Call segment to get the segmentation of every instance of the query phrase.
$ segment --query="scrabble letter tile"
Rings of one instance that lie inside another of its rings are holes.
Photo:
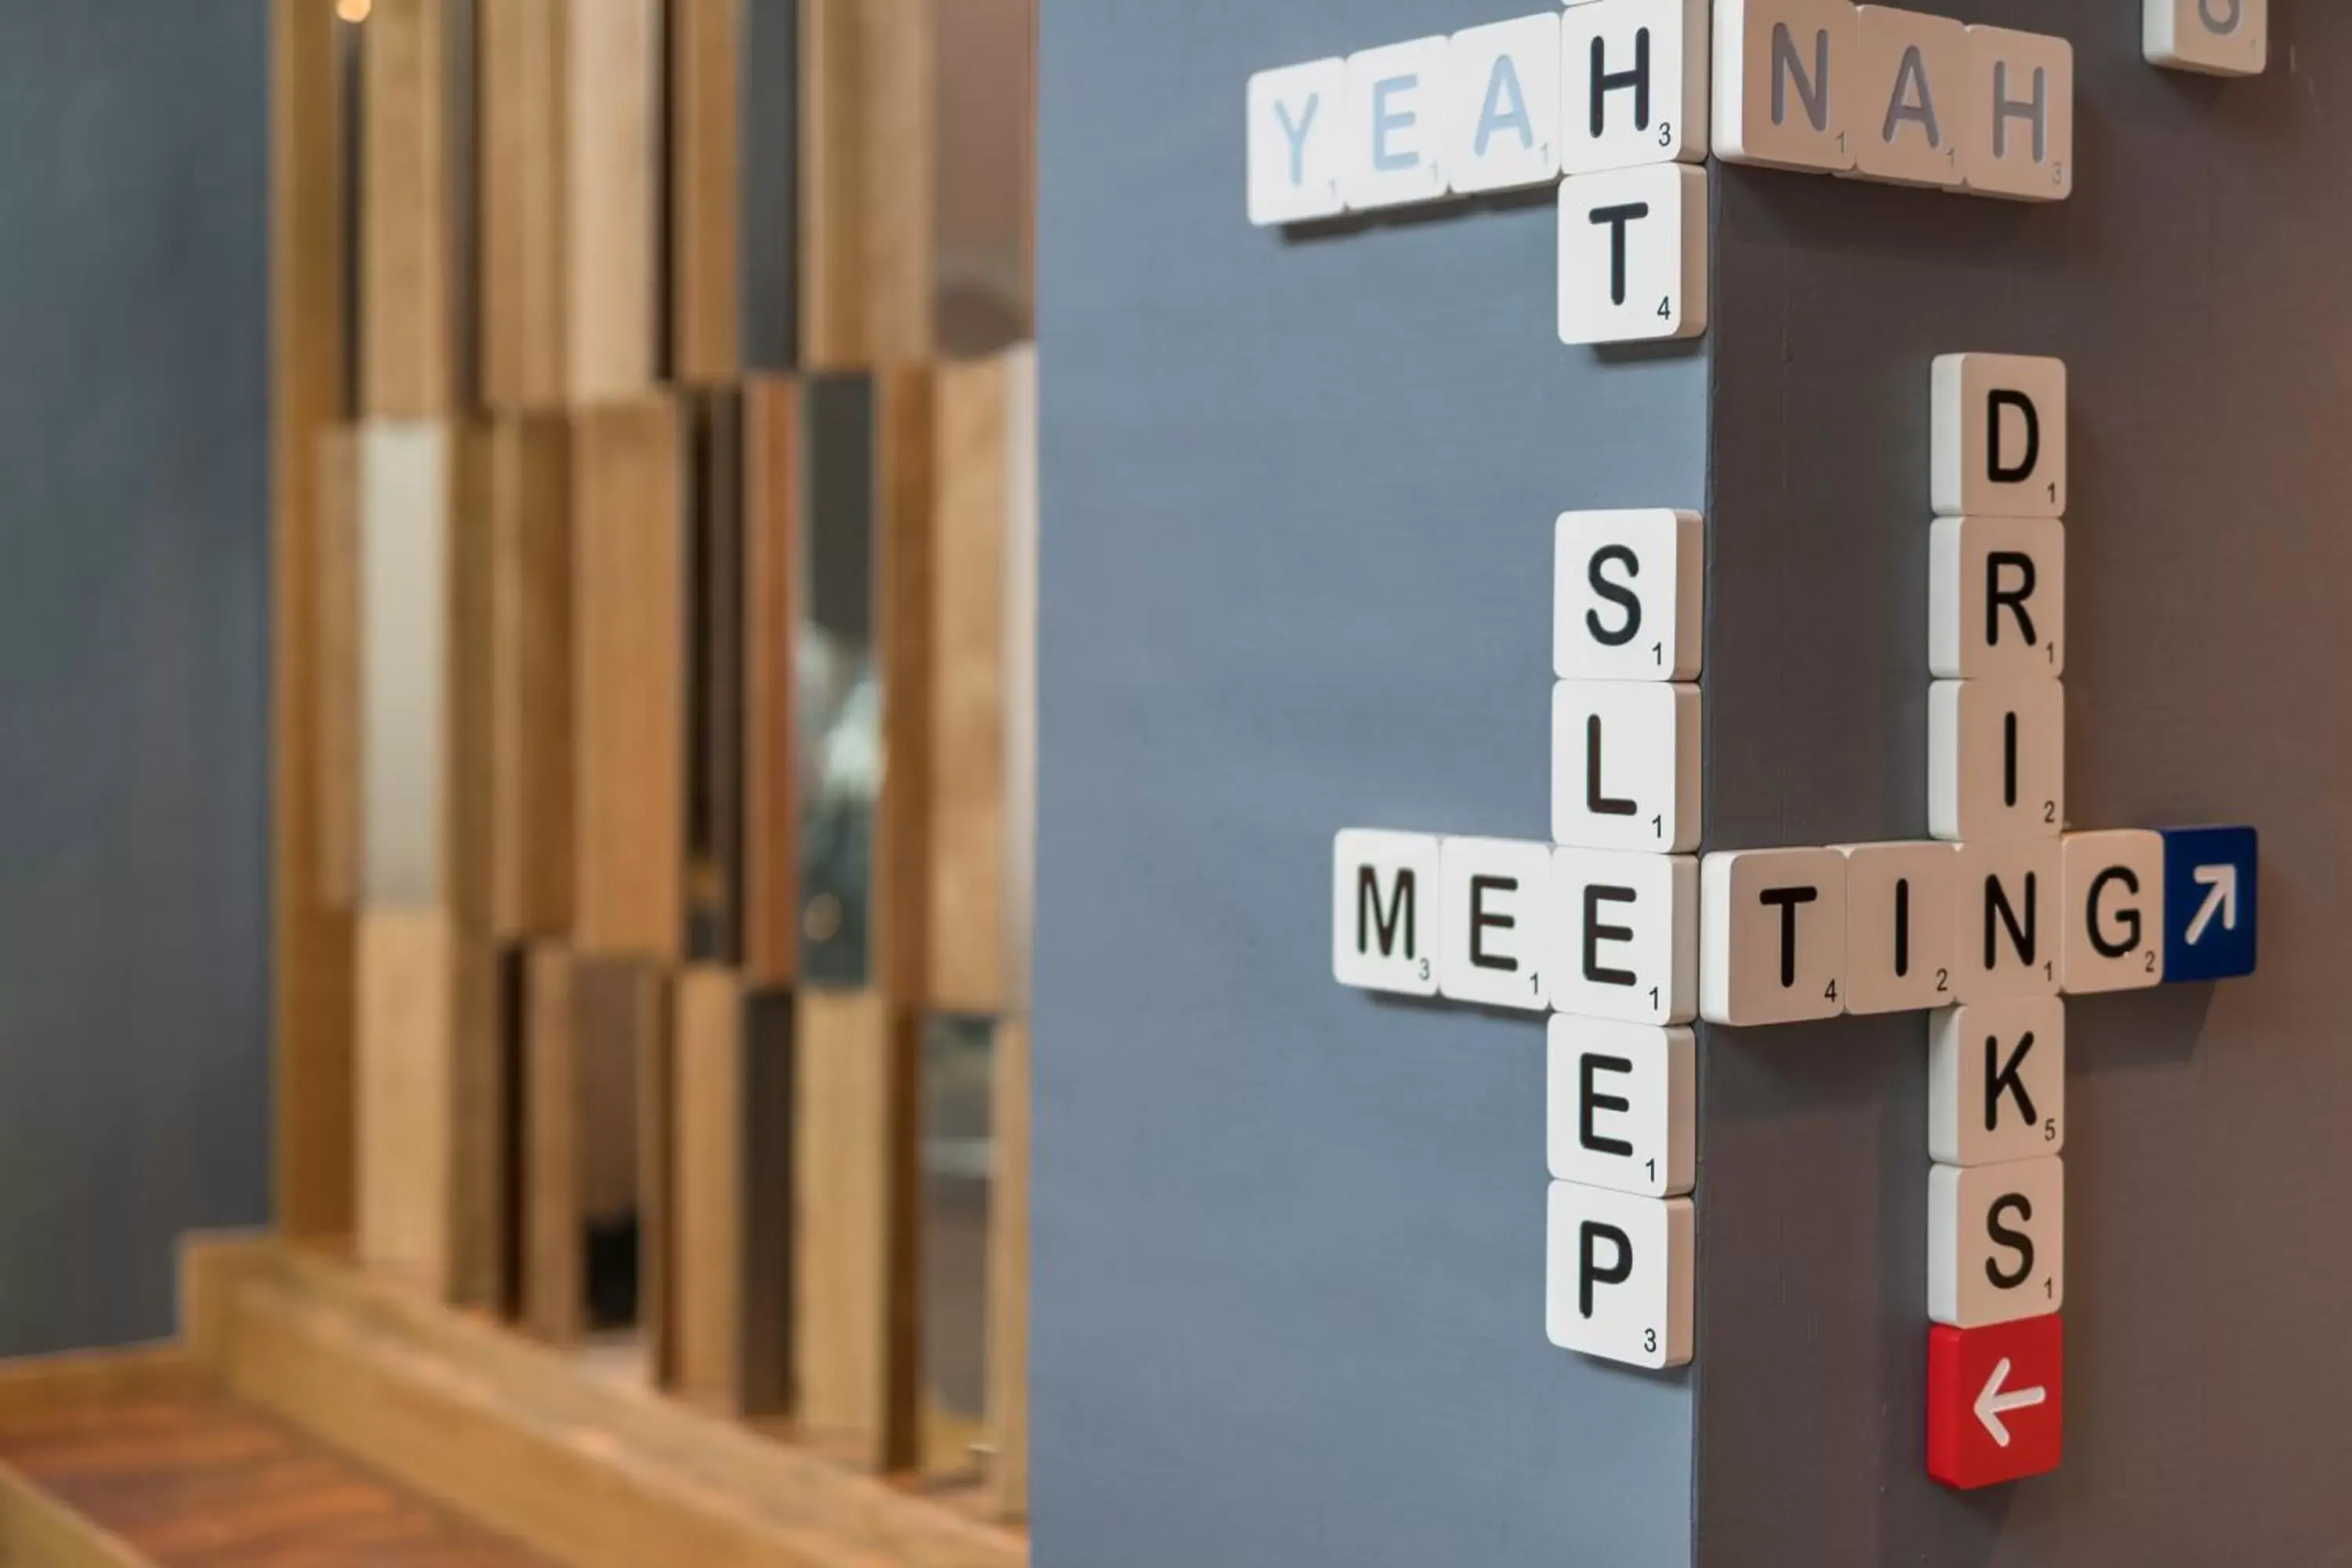
[[[2049,357],[1977,353],[1937,355],[1931,374],[1931,498],[1939,517],[2062,517],[2066,500],[2066,374],[2063,361]]]
[[[1958,867],[1958,847],[1948,843],[1919,841],[1875,843],[1838,847],[1846,860],[1847,936],[1845,1011],[1861,1015],[1948,1006],[1956,999],[1956,905]]]
[[[1761,1025],[1835,1016],[1843,1008],[1846,929],[1844,856],[1829,848],[1780,848],[1714,853],[1704,857],[1701,874],[1701,1016],[1722,1025]]]
[[[1961,182],[1959,153],[1967,139],[1966,115],[1974,103],[1966,89],[1970,56],[1965,26],[1956,21],[1882,5],[1857,6],[1856,176],[1875,181],[1940,187],[1957,187]]]
[[[1440,35],[1356,52],[1347,58],[1341,191],[1349,209],[1362,210],[1429,200],[1445,195],[1447,184],[1443,157],[1451,41]]]
[[[1562,168],[1571,175],[1654,163],[1704,161],[1707,147],[1707,12],[1706,0],[1597,0],[1567,12],[1561,35]]]
[[[1936,837],[1968,841],[2039,837],[2055,839],[2063,828],[2064,698],[2062,683],[2044,679],[1937,680],[1929,691],[1929,829]]]
[[[2143,0],[2143,54],[2149,62],[2170,68],[2224,76],[2259,76],[2266,68],[2268,0]]]
[[[2063,1305],[2063,1172],[2061,1158],[2051,1156],[1967,1168],[1939,1163],[1930,1167],[1928,1288],[1929,1313],[1934,1321],[1968,1329],[2058,1311]]]
[[[1553,852],[1551,933],[1557,945],[1546,963],[1552,1005],[1559,1011],[1599,1018],[1658,1025],[1690,1021],[1696,1007],[1698,869],[1695,857],[1561,847]]]
[[[2064,529],[2055,519],[1946,518],[1933,523],[1930,553],[1929,669],[1937,677],[2005,679],[2054,679],[2063,673]]]
[[[1693,1034],[1687,1027],[1662,1027],[1556,1015],[1549,1025],[1547,1061],[1547,1133],[1549,1173],[1558,1179],[1654,1197],[1685,1194],[1693,1186],[1695,1165],[1695,1064]]]
[[[2055,997],[1969,1005],[1941,1009],[1932,1016],[1929,1040],[1929,1149],[1932,1159],[1943,1164],[1970,1166],[2026,1160],[2062,1152],[2063,1143],[2063,1091],[2064,1004]]]
[[[2115,830],[2068,834],[2062,838],[2064,924],[2061,954],[2061,984],[2065,993],[2075,994],[2151,986],[2164,980],[2165,851],[2162,836],[2151,830]]]
[[[1336,980],[1346,985],[1427,996],[1437,993],[1439,839],[1433,836],[1348,828],[1335,835],[1333,892],[1333,970]]]
[[[1712,126],[1714,153],[1727,162],[1834,172],[1854,168],[1853,106],[1859,83],[1856,9],[1845,0],[1716,0],[1712,47]]]
[[[2164,862],[2165,952],[2160,970],[2166,982],[2193,982],[2249,975],[2255,971],[2257,953],[2258,839],[2256,830],[2249,826],[2163,829]]]
[[[1345,61],[1333,58],[1254,73],[1247,83],[1247,203],[1249,221],[1255,226],[1277,225],[1338,215],[1345,209],[1340,186],[1344,130],[1341,124],[1346,78]]]
[[[1459,31],[1450,40],[1446,115],[1448,143],[1444,160],[1451,189],[1458,193],[1484,192],[1538,184],[1558,176],[1560,163],[1559,14],[1552,11]]]
[[[1976,195],[2033,201],[2064,201],[2071,194],[2073,180],[2074,66],[2072,47],[2066,39],[1988,26],[1969,26],[1969,66],[1968,89],[1974,100],[1961,161],[1964,188]]]
[[[1446,837],[1440,844],[1439,987],[1443,995],[1459,1001],[1537,1011],[1549,1007],[1545,960],[1552,949],[1549,926],[1552,905],[1549,885],[1551,849],[1548,844],[1475,837]]]
[[[1694,1216],[1691,1199],[1645,1197],[1567,1182],[1554,1182],[1548,1192],[1546,1328],[1550,1342],[1562,1348],[1642,1367],[1659,1368],[1686,1363],[1692,1356]]]
[[[1564,343],[1585,344],[1697,337],[1707,323],[1707,179],[1703,168],[1662,163],[1564,179],[1559,191],[1558,333]]]
[[[1959,849],[1959,894],[1957,906],[1958,960],[1956,979],[1959,1001],[1969,1003],[2055,995],[2062,936],[2057,927],[2062,889],[2062,849],[2057,838],[1963,843]]]
[[[1565,680],[1555,683],[1552,710],[1552,837],[1560,844],[1671,853],[1695,848],[1700,829],[1700,690],[1694,684]]]
[[[1929,1336],[1927,1467],[1930,1477],[1954,1489],[1969,1489],[2054,1471],[2061,1463],[2063,1396],[2062,1315],[2048,1313],[1974,1330],[1933,1325]]]
[[[1703,524],[1696,512],[1655,509],[1563,512],[1556,522],[1554,672],[1564,679],[1692,682],[1699,674],[1703,622]]]

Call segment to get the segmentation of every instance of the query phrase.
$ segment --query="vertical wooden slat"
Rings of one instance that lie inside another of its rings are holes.
[[[675,1189],[677,1294],[675,1312],[677,1389],[689,1403],[732,1415],[740,1409],[745,1222],[742,998],[737,979],[725,970],[697,966],[682,972],[674,986],[677,1162]]]
[[[452,234],[449,176],[449,0],[375,0],[365,25],[362,55],[363,132],[362,310],[362,412],[377,416],[424,417],[449,412],[453,387]]]
[[[637,1043],[636,1066],[638,1265],[638,1326],[646,1349],[649,1378],[656,1386],[672,1386],[677,1371],[676,1200],[677,1145],[676,1048],[668,984],[648,969],[642,971],[635,1024]]]
[[[360,441],[355,426],[322,427],[313,443],[318,469],[313,548],[317,563],[310,600],[313,633],[307,656],[293,648],[279,662],[302,662],[312,689],[311,724],[313,766],[308,782],[315,806],[317,881],[312,896],[329,910],[350,910],[359,889],[361,794],[360,776]]]
[[[802,0],[800,43],[805,143],[802,150],[803,352],[814,369],[872,366],[923,358],[933,346],[932,293],[934,58],[932,0]]]
[[[929,740],[937,786],[930,793],[928,917],[930,957],[928,1006],[946,1011],[992,1015],[1007,1005],[1004,969],[1004,705],[1005,513],[1009,493],[1005,371],[1001,360],[978,360],[944,367],[938,373],[936,590],[931,601]]]
[[[899,1007],[917,1008],[929,994],[930,926],[924,911],[930,849],[930,803],[934,784],[930,712],[934,696],[933,603],[936,583],[933,543],[934,375],[926,366],[901,366],[876,374],[876,559],[877,658],[881,670],[885,766],[877,810],[874,858],[874,964],[879,984]]]
[[[1005,762],[1003,847],[1003,971],[1009,1009],[1025,1016],[1029,1005],[1034,929],[1036,785],[1036,659],[1038,616],[1037,373],[1034,345],[1022,345],[1004,354],[1007,492],[1003,550],[1002,722]]]
[[[572,855],[572,538],[570,427],[559,416],[532,413],[501,417],[490,434],[490,501],[485,524],[491,540],[488,670],[491,746],[488,791],[493,861],[490,872],[491,930],[502,938],[547,937],[564,932],[571,920]]]
[[[562,947],[532,948],[526,961],[523,1004],[525,1118],[522,1312],[527,1330],[552,1344],[570,1345],[580,1338],[584,1320],[583,1152],[581,1148],[581,1092],[573,960]]]
[[[479,383],[484,401],[496,407],[553,404],[562,398],[569,381],[564,333],[569,315],[566,134],[569,91],[564,28],[566,0],[488,0],[479,5],[480,159]]]
[[[738,244],[739,356],[744,372],[785,372],[798,367],[801,356],[801,150],[800,0],[740,0],[738,47]]]
[[[669,121],[673,219],[671,226],[671,333],[676,376],[688,384],[730,381],[739,372],[739,194],[740,181],[739,62],[744,0],[672,0]]]
[[[656,250],[658,224],[662,33],[658,0],[567,0],[564,16],[566,227],[564,258],[570,273],[565,301],[567,392],[575,404],[633,397],[650,390],[654,378],[660,280]]]
[[[469,942],[479,944],[493,935],[496,852],[493,783],[498,746],[492,682],[498,644],[496,625],[498,540],[492,522],[490,428],[470,418],[452,424],[447,560],[448,639],[446,704],[446,776],[444,784],[445,898],[457,930]]]
[[[281,1233],[299,1241],[328,1241],[351,1236],[354,1224],[352,1022],[355,998],[352,921],[319,901],[324,835],[319,752],[319,483],[313,463],[317,437],[336,415],[345,374],[337,72],[331,12],[313,0],[273,0],[271,13],[272,576],[272,1018],[275,1105],[274,1212]]]
[[[1035,0],[948,0],[936,5],[937,107],[935,313],[939,354],[966,359],[994,353],[1030,335],[1034,175]]]
[[[492,1308],[507,1297],[510,1203],[507,1186],[508,1102],[516,1087],[508,1078],[500,1038],[500,989],[498,949],[478,932],[453,931],[448,959],[452,974],[448,1030],[449,1098],[444,1113],[449,1118],[450,1235],[447,1298],[461,1304]]]
[[[793,663],[799,534],[799,388],[790,381],[754,377],[743,389],[744,651],[743,831],[741,908],[743,969],[759,984],[789,984],[794,977],[798,950],[797,766],[794,750],[795,672]]]
[[[1028,1482],[1027,1385],[1030,1258],[1029,1196],[1031,1090],[1029,1027],[1025,1019],[1006,1019],[997,1026],[992,1063],[992,1166],[989,1225],[987,1349],[988,1482],[994,1511],[1005,1518],[1026,1514]]]
[[[697,961],[738,963],[741,942],[747,603],[742,398],[730,389],[688,394],[684,401],[691,427],[691,499],[688,515],[691,612],[688,828],[687,953]]]
[[[358,1222],[355,1250],[362,1263],[437,1298],[452,1284],[452,1119],[456,986],[452,932],[445,914],[431,909],[387,909],[363,913],[358,921]]]
[[[577,945],[587,953],[667,958],[678,952],[684,923],[685,570],[680,438],[677,411],[666,399],[650,399],[586,410],[573,430],[574,595],[574,919]]]

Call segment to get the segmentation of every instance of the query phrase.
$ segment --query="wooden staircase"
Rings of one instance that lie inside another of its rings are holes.
[[[0,1565],[448,1564],[477,1568],[568,1563],[594,1568],[1019,1568],[1028,1560],[1024,1539],[933,1499],[581,1368],[492,1324],[404,1294],[343,1264],[268,1241],[203,1239],[188,1246],[183,1262],[183,1341],[169,1346],[0,1363]]]

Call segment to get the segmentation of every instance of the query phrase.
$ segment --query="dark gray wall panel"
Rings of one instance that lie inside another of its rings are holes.
[[[1540,1021],[1374,1001],[1329,977],[1330,837],[1342,826],[1547,836],[1551,519],[1563,508],[1700,503],[1707,365],[1702,350],[1601,358],[1555,339],[1551,196],[1288,241],[1244,221],[1243,92],[1250,71],[1524,13],[1525,0],[1046,1],[1043,19],[1039,269],[1043,510],[1033,1388],[1035,1543],[1040,1568],[1679,1565],[1689,1562],[1692,1415],[1688,1377],[1634,1373],[1550,1348],[1542,1327],[1545,1173]]]
[[[2066,36],[2076,47],[2079,176],[2072,203],[2039,209],[1752,170],[1720,170],[1706,727],[1710,848],[1917,835],[1924,829],[1928,361],[1939,351],[2057,353],[2071,368],[2069,816],[2083,828],[2245,820],[2264,834],[2263,973],[2250,981],[2069,1003],[2066,1463],[2056,1476],[1969,1498],[1945,1492],[1924,1475],[1925,1029],[1920,1016],[1706,1035],[1699,1217],[1699,1561],[1712,1568],[2287,1564],[2328,1561],[2352,1529],[2340,1476],[2352,1458],[2352,1365],[2336,1346],[2352,1297],[2352,1243],[2335,1214],[2352,1178],[2352,1090],[2327,909],[2352,878],[2336,780],[2347,762],[2352,469],[2338,426],[2352,405],[2352,6],[2275,4],[2270,74],[2228,84],[2156,70],[2138,58],[2138,5],[2121,0],[1977,0],[1926,9]]]
[[[253,0],[191,6],[153,0],[0,5],[0,1354],[159,1336],[172,1329],[172,1238],[191,1226],[258,1223],[267,1211],[267,806],[266,7]]]

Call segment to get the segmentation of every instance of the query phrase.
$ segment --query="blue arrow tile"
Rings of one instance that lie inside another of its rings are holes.
[[[2256,968],[2258,898],[2257,833],[2252,826],[2235,826],[2162,829],[2165,862],[2164,979],[2168,983],[2205,981],[2252,974]]]

